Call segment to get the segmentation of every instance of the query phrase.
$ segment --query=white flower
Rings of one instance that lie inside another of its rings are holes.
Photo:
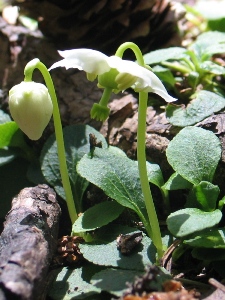
[[[107,61],[108,57],[104,54],[100,52],[95,50],[85,49],[76,49],[72,50],[58,51],[61,56],[65,58],[64,59],[59,61],[59,62],[54,63],[49,69],[50,70],[59,67],[64,67],[67,69],[72,68],[76,68],[80,70],[83,70],[88,73],[96,76],[104,73],[109,71],[111,67],[109,65]]]
[[[73,50],[59,51],[59,53],[64,59],[57,62],[52,65],[49,70],[51,70],[57,67],[76,68],[80,70],[84,70],[87,74],[89,79],[93,80],[100,75],[100,85],[106,88],[109,87],[118,90],[124,90],[131,87],[138,92],[144,91],[145,92],[152,92],[162,97],[165,101],[170,102],[176,101],[176,99],[170,96],[167,92],[164,86],[158,77],[151,71],[143,67],[132,61],[120,59],[122,58],[115,56],[109,57],[99,51],[88,49],[75,49]],[[112,83],[111,86],[102,85],[102,83],[109,82],[110,79]],[[114,72],[111,74],[111,69]],[[107,77],[104,81],[104,76]]]

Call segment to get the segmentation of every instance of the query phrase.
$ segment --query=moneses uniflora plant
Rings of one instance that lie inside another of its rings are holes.
[[[155,93],[165,99],[166,102],[171,102],[176,100],[168,94],[162,83],[158,78],[144,63],[143,57],[141,52],[137,45],[128,42],[121,45],[114,56],[109,57],[98,51],[87,49],[80,49],[61,51],[59,53],[63,59],[53,64],[49,70],[59,67],[74,68],[85,71],[88,79],[92,81],[97,78],[99,87],[104,89],[103,94],[98,104],[94,104],[91,110],[91,117],[98,120],[103,121],[109,116],[110,110],[107,105],[112,92],[124,91],[128,88],[132,88],[139,93],[138,128],[137,137],[137,155],[140,178],[142,190],[148,215],[149,223],[146,229],[149,235],[157,249],[158,257],[162,257],[163,249],[159,224],[154,205],[148,181],[146,166],[145,143],[146,119],[147,100],[149,92]],[[24,72],[25,77],[23,82],[13,87],[9,93],[9,106],[13,118],[24,132],[31,139],[36,140],[40,138],[52,115],[53,114],[59,161],[61,175],[69,212],[72,223],[77,219],[77,214],[69,180],[68,172],[67,168],[61,121],[54,86],[50,75],[45,65],[36,58],[26,65]],[[45,80],[46,86],[32,81],[32,75],[35,68],[40,70]],[[138,63],[122,59],[123,54],[126,49],[131,49],[136,57]]]

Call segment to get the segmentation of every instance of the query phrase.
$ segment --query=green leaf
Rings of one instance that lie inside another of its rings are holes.
[[[201,206],[200,208],[204,210],[205,211],[211,211],[215,209],[220,191],[219,187],[209,182],[203,181],[197,185],[193,187],[194,192],[196,196],[198,202]]]
[[[225,260],[225,253],[224,249],[216,249],[198,248],[194,248],[192,251],[192,256],[197,259],[202,261],[203,260],[209,261],[211,262],[216,261]]]
[[[114,220],[121,214],[124,209],[124,207],[114,201],[107,201],[98,204],[88,209],[77,219],[73,225],[72,230],[74,234],[76,233],[90,231],[101,227],[109,223]]]
[[[8,121],[8,122],[0,124],[0,165],[2,165],[8,163],[14,159],[16,157],[20,155],[21,156],[26,157],[26,159],[31,161],[34,157],[34,153],[32,148],[27,144],[24,138],[24,134],[19,128],[17,124],[13,121]]]
[[[3,118],[2,120],[0,119],[0,165],[7,163],[14,159],[16,156],[20,155],[24,157],[28,160],[30,160],[34,159],[34,154],[33,150],[26,142],[24,138],[24,134],[19,128],[16,122],[12,121],[7,121],[1,124],[1,120],[2,121],[8,120],[9,116],[5,114],[3,114]],[[0,117],[1,119],[1,114],[0,112]]]
[[[142,272],[135,270],[126,270],[109,268],[104,270],[103,270],[93,276],[91,280],[91,284],[97,288],[102,289],[100,290],[106,291],[118,297],[122,296],[122,295],[127,289],[127,282],[133,282],[136,277],[144,274]]]
[[[200,68],[205,71],[216,75],[224,75],[225,73],[225,69],[224,67],[212,62],[213,61],[206,61],[200,64]],[[225,44],[224,46],[224,53],[225,51]]]
[[[11,142],[13,137],[15,134],[19,129],[18,124],[13,121],[5,123],[4,124],[0,124],[0,148],[2,148],[10,145]]]
[[[18,156],[15,150],[14,149],[10,149],[7,147],[4,149],[0,149],[0,166],[2,166],[11,162],[12,161]]]
[[[76,206],[78,212],[82,211],[81,204],[82,197],[85,190],[88,184],[86,180],[78,175],[76,171],[76,166],[78,162],[83,156],[84,154],[89,153],[90,149],[89,140],[89,134],[91,133],[95,135],[98,141],[102,141],[102,146],[106,148],[107,144],[104,137],[95,129],[87,125],[71,125],[63,129],[64,138],[67,162],[69,175]],[[46,142],[42,150],[40,160],[42,172],[44,176],[48,183],[54,187],[56,191],[61,197],[65,199],[65,194],[62,186],[58,160],[57,149],[57,145],[55,139],[55,135],[51,135]]]
[[[168,180],[163,186],[162,188],[167,189],[165,190],[170,190],[187,189],[191,189],[192,187],[192,183],[191,183],[185,179],[179,174],[176,172],[172,174]]]
[[[178,60],[184,58],[186,55],[186,49],[181,47],[169,47],[171,48],[162,49],[153,51],[143,56],[145,64],[151,65],[155,64],[159,64],[163,61],[172,60]]]
[[[109,149],[104,149],[96,148],[95,153],[92,159],[89,155],[85,155],[79,162],[77,166],[77,172],[83,177],[90,182],[94,184],[103,190],[106,194],[108,196],[115,200],[123,206],[127,207],[135,211],[139,216],[145,223],[147,219],[147,214],[142,192],[141,188],[139,175],[137,162],[134,161],[124,156],[116,154]]]
[[[141,243],[134,248],[130,255],[125,255],[121,254],[117,248],[117,244],[116,239],[120,234],[124,234],[137,232],[137,230],[133,228],[126,227],[118,225],[110,226],[110,230],[105,231],[99,238],[99,242],[82,244],[79,245],[80,250],[86,260],[95,264],[102,266],[116,267],[124,269],[133,270],[138,270],[143,271],[148,263],[149,264],[155,263],[155,259],[156,251],[154,246],[150,238],[143,234],[143,238]]]
[[[212,55],[220,53],[224,53],[225,49],[224,47],[225,45],[225,33],[217,31],[207,31],[209,32],[205,32],[198,36],[198,37],[194,43],[188,48],[193,51],[194,51],[200,61],[204,61],[211,58]]]
[[[185,206],[186,207],[198,208],[205,211],[211,211],[215,209],[217,205],[218,200],[218,196],[220,191],[219,187],[214,185],[209,182],[203,181],[198,184],[199,185],[194,185],[192,189],[190,191],[187,197],[187,200]],[[218,207],[221,211],[221,206],[220,208],[218,204]]]
[[[200,74],[199,73],[195,71],[191,71],[191,73],[190,71],[187,77],[187,82],[190,87],[194,90],[195,90],[197,85],[199,81]]]
[[[157,65],[158,66],[153,67],[152,70],[160,79],[164,84],[170,88],[174,88],[174,86],[176,82],[174,77],[171,71],[167,68],[162,67]]]
[[[197,185],[202,181],[207,181],[211,182],[212,180],[221,155],[221,146],[219,140],[214,133],[204,129],[196,127],[186,127],[179,132],[173,139],[169,144],[166,153],[169,164],[172,166],[174,170],[184,178],[193,184]]]
[[[101,290],[83,279],[83,274],[85,267],[75,269],[71,269],[66,267],[64,267],[59,273],[56,279],[50,289],[48,296],[49,296],[54,300],[61,300],[84,299],[89,299],[89,297],[91,297],[90,299],[94,299],[93,296],[101,292]]]
[[[189,192],[187,196],[186,201],[184,208],[195,208],[202,209],[201,204],[200,206],[200,202],[199,204],[196,197],[196,194],[193,187],[192,188]]]
[[[221,210],[222,210],[225,204],[225,196],[220,200],[219,200],[218,204],[218,208]]]
[[[162,172],[158,164],[155,164],[148,162],[146,164],[148,180],[152,183],[160,188],[164,185],[164,181],[163,177]]]
[[[108,269],[103,270],[96,274],[92,277],[91,282],[95,286],[116,296],[119,297],[127,290],[131,283],[135,282],[136,285],[138,281],[139,282],[145,281],[146,277],[146,273],[130,270],[115,269],[111,268],[106,268]],[[168,273],[163,271],[166,269],[159,269],[159,273],[154,280],[148,280],[145,282],[148,287],[148,290],[158,291],[162,291],[165,281],[171,280],[172,276]],[[150,272],[147,270],[148,274]]]
[[[225,230],[224,228],[222,229],[215,229],[207,230],[206,232],[202,232],[201,234],[187,240],[184,240],[184,243],[192,247],[205,248],[218,248],[225,249]]]
[[[225,98],[222,97],[212,92],[203,90],[196,94],[196,98],[189,103],[185,108],[184,105],[179,106],[174,104],[168,104],[166,107],[166,115],[170,123],[175,126],[184,127],[195,124],[201,121],[212,114],[219,111],[225,107]]]
[[[219,31],[224,32],[225,28],[225,17],[222,17],[224,18],[213,20],[208,20],[208,28],[213,31]]]
[[[127,157],[126,153],[124,151],[117,147],[109,145],[107,149],[112,153],[115,155],[120,155],[124,157]]]
[[[187,209],[182,209],[170,214],[167,219],[167,223],[169,231],[174,235],[177,237],[183,237],[193,233],[196,232],[212,227],[219,223],[222,217],[222,214],[220,210],[216,210],[212,212],[205,212],[196,208],[185,208]]]

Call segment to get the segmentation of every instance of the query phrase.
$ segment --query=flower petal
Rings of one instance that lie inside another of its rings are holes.
[[[132,61],[126,60],[122,60],[120,57],[114,56],[109,57],[102,53],[96,50],[88,49],[82,48],[84,49],[77,49],[71,50],[59,51],[59,53],[64,59],[57,62],[52,65],[49,70],[59,67],[72,68],[76,68],[80,70],[83,70],[89,74],[90,78],[94,78],[98,75],[104,74],[112,69],[116,69],[122,76],[118,77],[118,87],[127,88],[127,84],[124,85],[123,79],[123,75],[128,74],[134,77],[134,81],[130,77],[130,83],[133,83],[132,88],[137,91],[154,92],[166,100],[164,101],[171,102],[176,101],[176,99],[170,96],[167,92],[164,86],[158,77],[151,71],[143,67]]]
[[[55,63],[51,66],[49,70],[51,70],[58,67],[64,67],[67,69],[72,68],[76,68],[80,70],[83,70],[88,73],[99,75],[109,71],[110,67],[108,63],[108,56],[98,51],[90,49],[87,49],[83,48],[85,49],[77,49],[61,51],[58,51],[59,53],[64,59],[60,61]]]
[[[142,73],[142,78],[140,75],[138,78],[136,84],[135,82],[134,90],[139,91],[139,90],[143,90],[146,92],[151,92],[157,94],[163,98],[166,102],[173,102],[178,100],[169,95],[166,89],[159,78],[152,72],[149,70],[142,67],[143,68]]]
[[[170,96],[162,83],[158,77],[151,71],[143,67],[132,61],[126,60],[122,60],[121,58],[114,56],[112,56],[108,58],[108,62],[109,64],[112,68],[116,68],[118,72],[122,73],[126,73],[131,75],[135,77],[136,81],[133,86],[132,86],[134,90],[140,92],[140,91],[151,92],[155,93],[162,97],[165,101],[170,102],[176,101],[177,99]]]

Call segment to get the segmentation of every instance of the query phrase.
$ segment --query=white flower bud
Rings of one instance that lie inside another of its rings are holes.
[[[14,86],[9,92],[9,107],[11,115],[14,120],[18,125],[23,132],[32,140],[38,140],[41,136],[45,128],[49,122],[52,115],[53,110],[53,106],[48,90],[44,84],[33,82],[22,82],[19,84]]]

